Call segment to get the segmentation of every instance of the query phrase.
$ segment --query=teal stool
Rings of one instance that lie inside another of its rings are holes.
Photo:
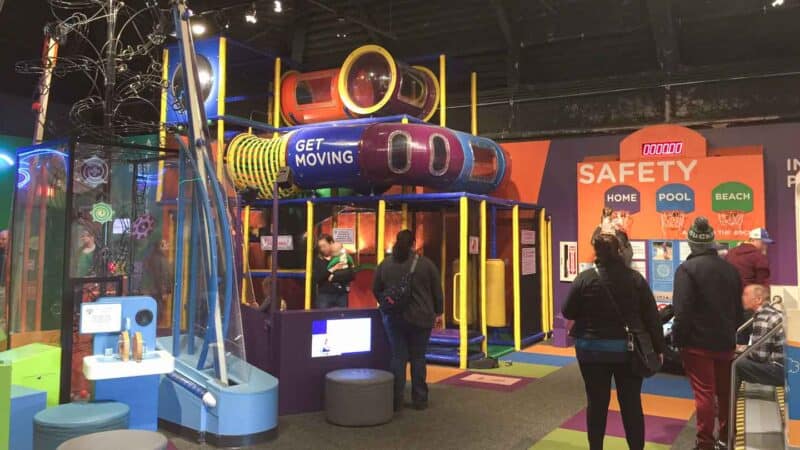
[[[38,413],[34,417],[34,450],[56,450],[60,444],[78,436],[105,431],[124,429],[128,428],[129,407],[123,403],[111,402],[101,403],[70,403],[47,409]]]

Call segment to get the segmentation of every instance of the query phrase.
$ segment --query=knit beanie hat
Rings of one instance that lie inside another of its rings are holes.
[[[713,244],[715,237],[714,229],[711,227],[707,218],[701,216],[696,218],[693,224],[687,233],[689,244],[709,245]]]

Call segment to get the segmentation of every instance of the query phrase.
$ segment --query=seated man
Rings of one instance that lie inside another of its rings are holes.
[[[785,333],[781,323],[782,313],[769,304],[770,295],[769,289],[761,285],[754,284],[746,287],[743,294],[743,305],[745,309],[753,313],[754,318],[751,344],[755,343],[776,326],[780,326],[782,329],[737,364],[737,376],[739,380],[753,383],[776,386],[784,386],[784,351]]]

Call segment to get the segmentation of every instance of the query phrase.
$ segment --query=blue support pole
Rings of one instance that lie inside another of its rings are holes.
[[[188,295],[187,316],[188,353],[193,356],[195,352],[195,327],[197,300],[197,283],[189,283],[190,287]],[[190,245],[190,277],[198,273],[197,265],[205,257],[199,245],[199,236],[195,228],[199,221],[199,209],[193,208],[192,214],[193,214],[191,230]]]
[[[176,232],[176,271],[173,292],[173,306],[172,347],[173,355],[177,358],[180,354],[180,338],[181,308],[181,301],[183,293],[183,285],[182,280],[183,276],[184,232],[185,197],[184,186],[182,182],[179,185]],[[186,156],[183,147],[179,151],[179,180],[185,180],[185,160]]]

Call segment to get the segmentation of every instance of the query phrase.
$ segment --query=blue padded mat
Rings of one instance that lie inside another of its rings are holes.
[[[688,378],[682,376],[659,373],[650,378],[646,378],[643,383],[642,392],[644,393],[658,395],[675,397],[687,399],[693,399],[693,392]]]
[[[576,358],[564,356],[546,355],[540,354],[519,352],[515,352],[502,357],[501,360],[509,360],[515,362],[534,364],[555,366],[562,367],[576,362]]]

